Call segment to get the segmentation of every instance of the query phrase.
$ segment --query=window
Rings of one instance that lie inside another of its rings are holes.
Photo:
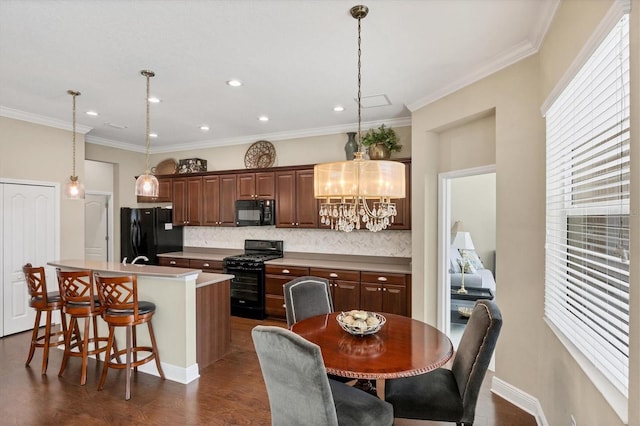
[[[546,230],[545,317],[594,367],[598,369],[624,397],[628,397],[629,343],[629,121],[629,33],[628,15],[624,15],[555,101],[546,113],[547,139]]]

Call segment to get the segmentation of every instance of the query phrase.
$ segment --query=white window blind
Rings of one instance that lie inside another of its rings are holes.
[[[547,137],[546,158],[546,229],[545,316],[622,393],[628,397],[629,294],[629,110],[629,30],[627,14],[618,23],[551,106],[546,115]]]

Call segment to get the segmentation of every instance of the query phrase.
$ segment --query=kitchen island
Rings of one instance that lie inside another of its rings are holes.
[[[197,269],[166,267],[137,264],[124,265],[120,263],[83,260],[60,260],[47,263],[65,270],[92,270],[103,275],[137,275],[139,300],[146,300],[156,304],[156,311],[152,320],[163,370],[167,379],[181,383],[189,383],[199,377],[199,369],[211,364],[230,351],[230,330],[229,281],[234,276],[225,274],[203,273]],[[144,345],[150,344],[147,331],[140,328],[138,335],[139,344]],[[154,362],[138,367],[143,372],[158,375]],[[115,336],[118,341],[125,342],[124,330]],[[100,333],[106,335],[107,330],[106,324],[102,323]]]

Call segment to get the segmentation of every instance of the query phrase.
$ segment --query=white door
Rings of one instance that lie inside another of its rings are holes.
[[[27,289],[22,269],[27,262],[37,266],[45,266],[47,261],[53,260],[55,253],[55,241],[56,193],[54,187],[16,184],[3,184],[1,205],[2,211],[2,256],[3,336],[33,328],[35,311],[29,307]],[[47,268],[47,282],[49,291],[58,290],[52,268]]]
[[[85,260],[108,261],[108,203],[109,197],[105,195],[87,194],[85,200]]]

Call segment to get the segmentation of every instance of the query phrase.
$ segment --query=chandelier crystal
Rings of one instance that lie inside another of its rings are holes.
[[[150,101],[149,102],[150,94],[150,78],[155,76],[155,72],[148,70],[143,70],[139,73],[146,77],[146,94],[145,98],[146,104],[146,169],[145,174],[139,176],[136,181],[136,188],[135,192],[137,196],[154,197],[158,197],[159,193],[159,183],[157,178],[151,174],[149,164],[150,129],[150,113],[149,109]]]
[[[364,159],[362,150],[361,116],[361,19],[367,16],[368,8],[362,5],[351,7],[350,13],[358,22],[358,152],[354,153],[354,160],[319,164],[314,167],[314,197],[323,200],[319,212],[321,223],[339,231],[348,232],[361,228],[362,224],[370,231],[377,232],[385,229],[392,224],[397,213],[396,205],[391,200],[405,197],[405,165],[397,161],[368,160]]]
[[[72,174],[69,179],[69,182],[66,183],[63,191],[66,199],[85,199],[85,189],[83,184],[78,180],[78,176],[76,174],[76,97],[80,95],[81,93],[77,91],[69,90],[66,92],[73,97],[72,122],[73,122],[72,149],[72,163],[73,165]]]

